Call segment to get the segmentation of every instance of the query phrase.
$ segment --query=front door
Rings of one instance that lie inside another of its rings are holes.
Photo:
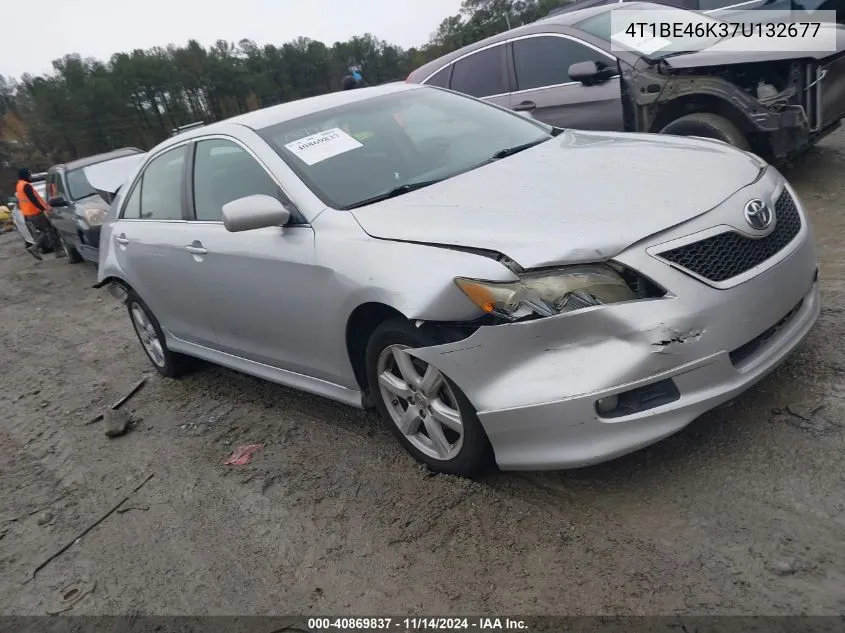
[[[165,330],[179,339],[207,346],[214,343],[214,335],[209,316],[198,308],[195,295],[197,280],[191,254],[187,249],[186,225],[183,209],[183,175],[189,145],[183,145],[158,155],[149,163],[131,191],[112,232],[117,261],[127,277],[127,281],[148,306]]]
[[[47,215],[53,225],[68,245],[75,246],[77,241],[77,227],[75,219],[74,210],[66,184],[60,172],[56,171],[48,174],[46,183],[47,203],[51,198],[62,197],[66,202],[68,206],[56,206],[50,208]]]
[[[624,124],[620,80],[618,75],[600,84],[586,86],[571,79],[568,72],[570,65],[578,62],[593,61],[602,66],[618,70],[618,61],[610,55],[571,37],[558,34],[544,34],[520,38],[512,42],[517,89],[511,96],[511,108],[528,111],[538,120],[556,127],[592,130],[624,131]]]
[[[187,224],[186,242],[196,249],[192,264],[197,275],[197,306],[212,318],[217,338],[216,350],[289,371],[313,374],[313,339],[320,319],[307,316],[326,287],[333,273],[315,265],[314,231],[295,211],[289,225],[234,233],[227,231],[222,223],[222,208],[226,203],[249,195],[263,194],[275,197],[292,209],[290,202],[262,164],[240,144],[225,138],[213,138],[196,142],[192,188],[194,207],[193,219]]]

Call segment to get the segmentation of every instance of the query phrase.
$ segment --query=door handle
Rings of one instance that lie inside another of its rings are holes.
[[[537,107],[536,103],[532,101],[524,101],[512,107],[514,111],[534,111]]]
[[[203,247],[199,246],[191,245],[185,247],[186,251],[194,255],[203,255],[208,253],[208,250]]]
[[[125,237],[125,233],[114,237],[115,242],[120,245],[128,245],[130,240]]]

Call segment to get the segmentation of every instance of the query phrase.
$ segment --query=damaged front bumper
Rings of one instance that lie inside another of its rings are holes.
[[[778,366],[808,333],[820,313],[816,258],[811,230],[802,209],[802,229],[791,242],[750,276],[740,276],[735,284],[708,285],[648,254],[656,247],[713,228],[713,217],[741,232],[736,213],[721,210],[667,232],[649,244],[641,244],[615,258],[671,290],[666,298],[618,304],[519,323],[482,327],[460,342],[417,349],[410,353],[440,369],[463,390],[476,409],[492,445],[499,466],[504,469],[557,469],[590,465],[632,452],[677,432],[705,412],[737,396]],[[749,197],[745,189],[723,206],[732,207]]]

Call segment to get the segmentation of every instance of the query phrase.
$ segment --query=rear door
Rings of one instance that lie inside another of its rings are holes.
[[[507,46],[504,42],[475,51],[455,61],[451,66],[450,89],[459,92],[491,102],[504,107],[510,107],[511,103],[509,94],[511,90],[506,53]],[[440,82],[444,77],[437,74],[432,79],[437,78]],[[434,83],[430,80],[426,83]]]
[[[184,176],[190,144],[183,144],[160,154],[150,161],[128,195],[112,233],[116,258],[129,283],[149,307],[167,332],[186,341],[207,345],[215,340],[210,324],[210,318],[197,307],[194,292],[197,280],[190,254],[187,250],[184,203]]]
[[[565,128],[624,131],[624,124],[620,80],[618,73],[618,61],[611,55],[573,37],[561,34],[540,34],[522,37],[512,41],[512,51],[517,87],[511,95],[511,108],[528,111],[537,119],[548,124]],[[615,76],[599,84],[587,86],[570,78],[568,71],[571,64],[585,61],[592,61],[617,71]]]

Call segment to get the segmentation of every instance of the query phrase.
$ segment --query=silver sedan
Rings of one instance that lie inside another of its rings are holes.
[[[806,335],[820,314],[816,256],[810,223],[795,192],[778,171],[753,155],[713,140],[556,129],[478,100],[433,87],[393,84],[286,103],[192,130],[161,143],[150,152],[116,198],[103,227],[98,280],[126,302],[131,322],[145,351],[160,374],[175,378],[197,358],[359,407],[375,407],[402,446],[433,470],[469,476],[493,460],[503,469],[551,469],[583,466],[623,455],[675,433],[704,412],[731,399],[773,370]]]

